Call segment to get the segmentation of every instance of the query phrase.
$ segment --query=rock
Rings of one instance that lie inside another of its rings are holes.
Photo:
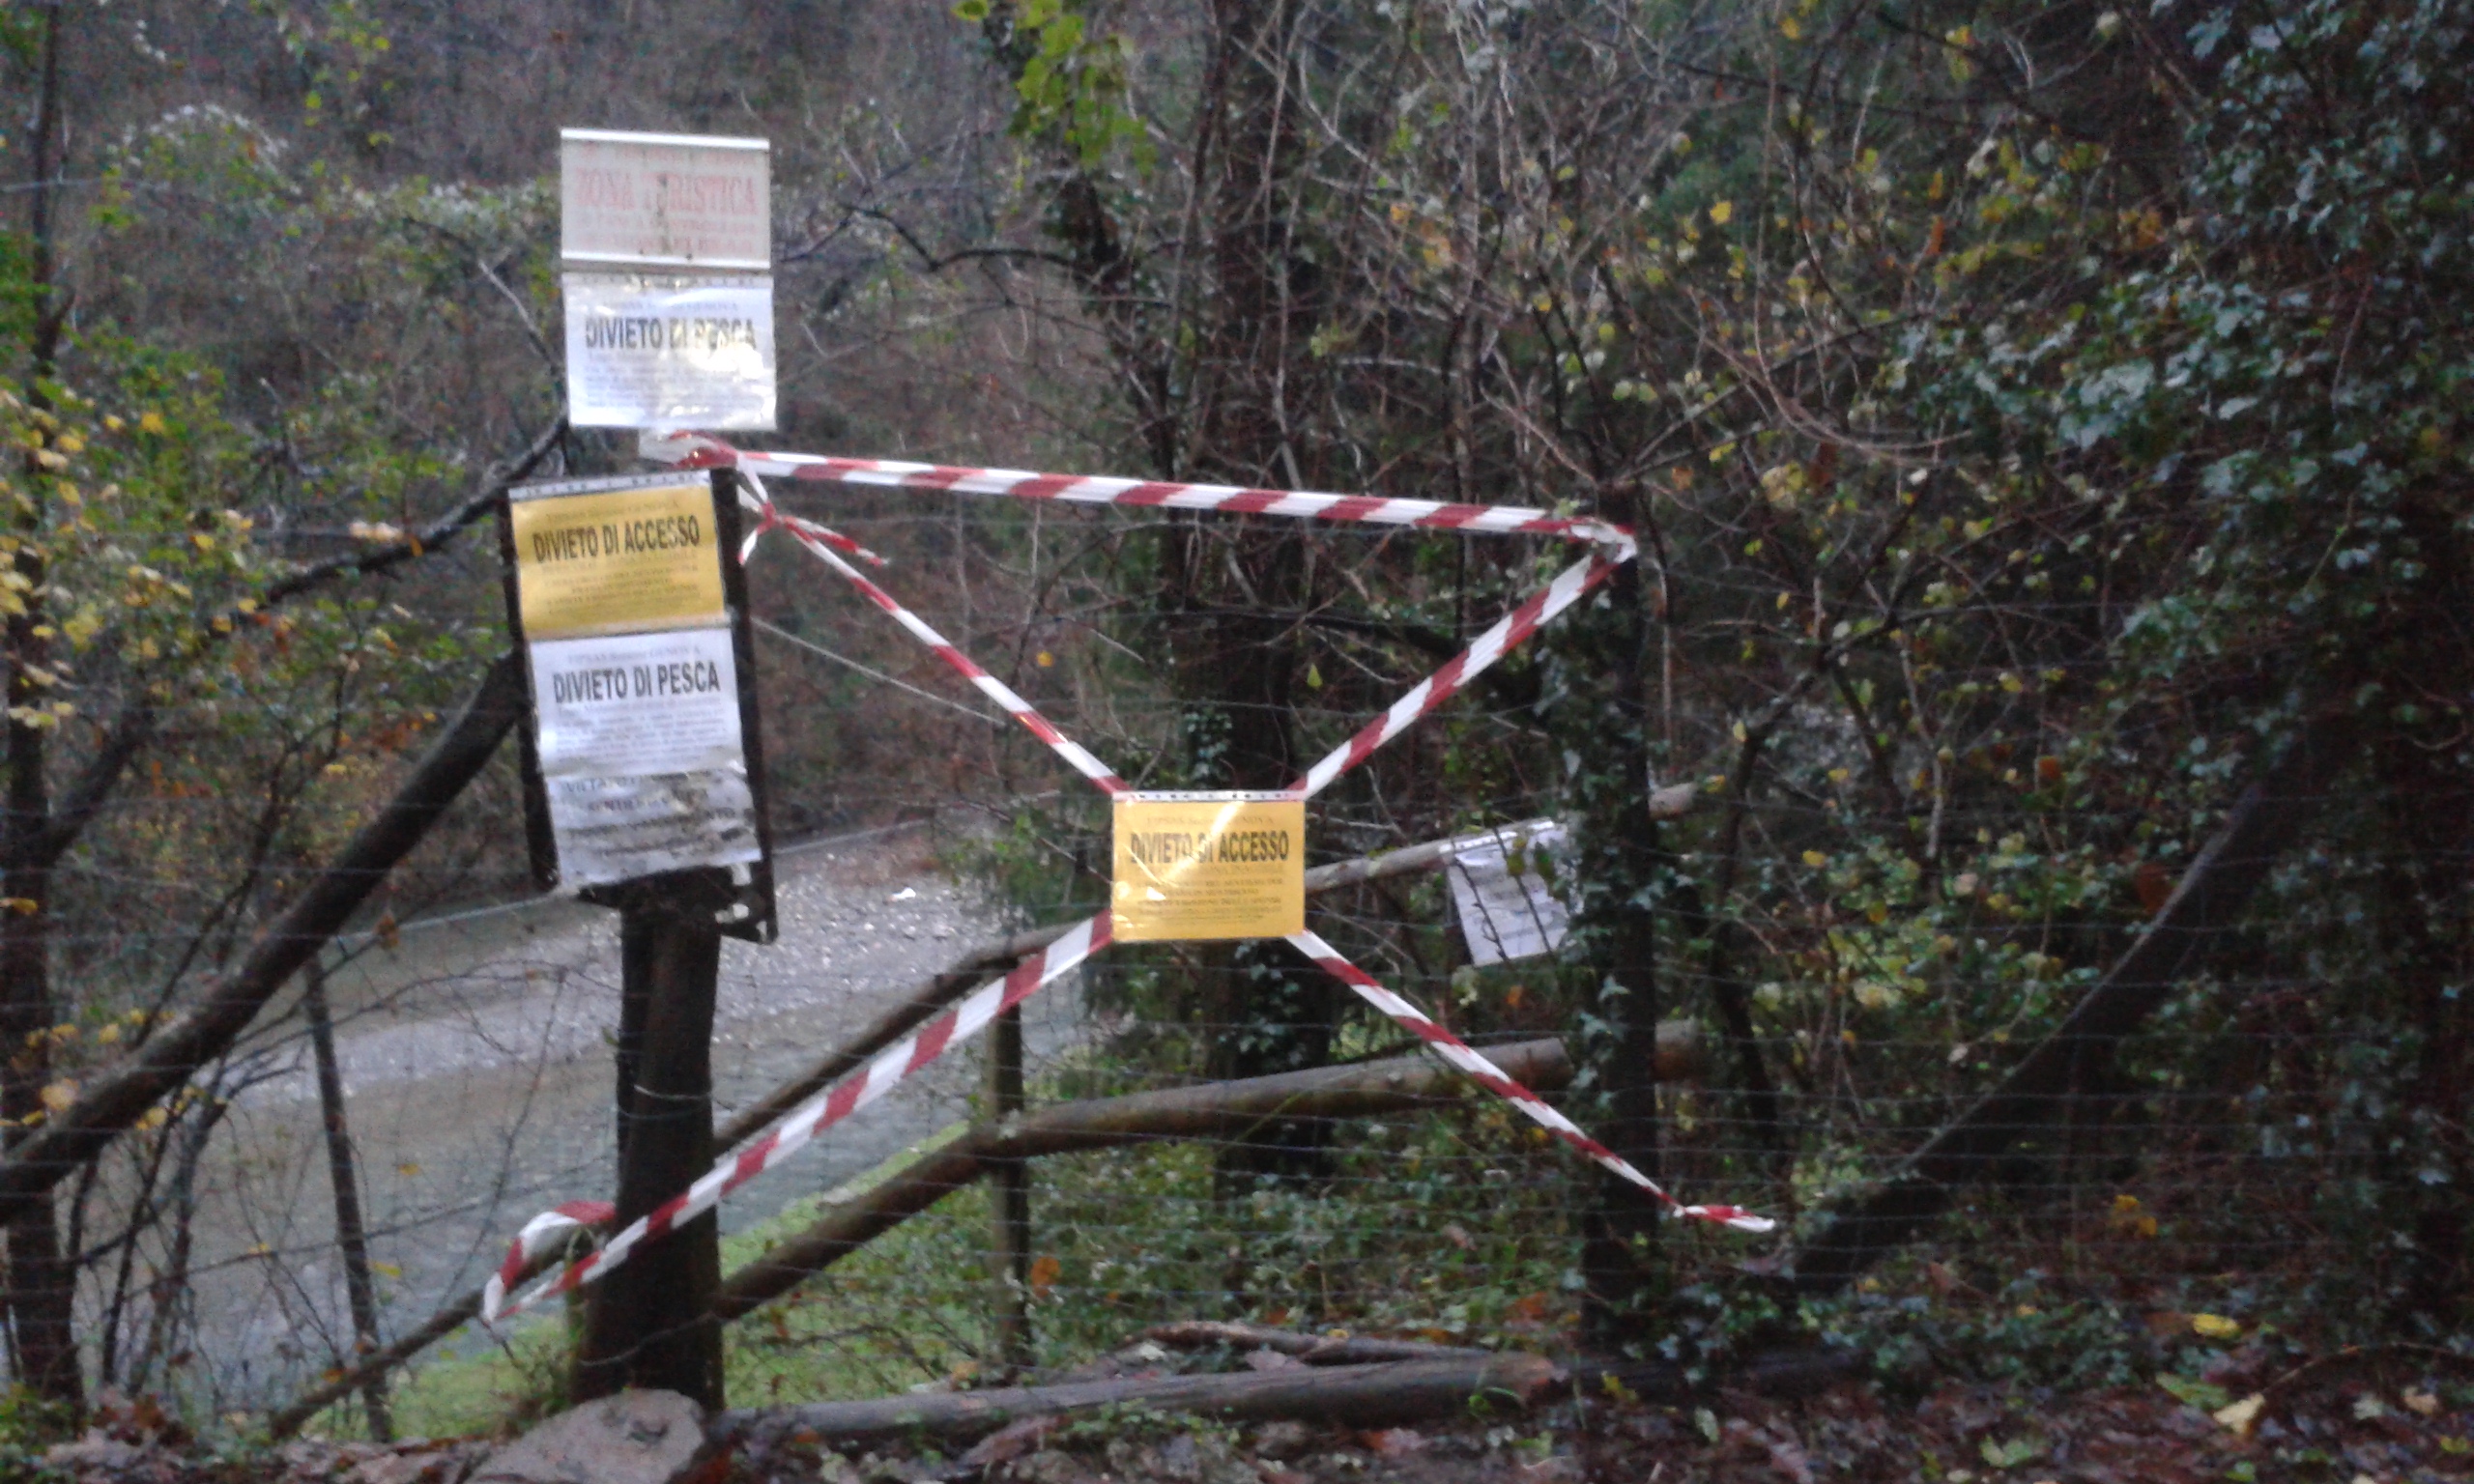
[[[53,1445],[43,1455],[43,1466],[47,1469],[65,1471],[91,1470],[122,1471],[131,1469],[147,1457],[148,1450],[113,1438],[99,1429],[91,1431],[75,1441]]]
[[[1309,1430],[1304,1424],[1291,1420],[1278,1420],[1264,1424],[1255,1430],[1253,1437],[1253,1450],[1262,1458],[1277,1461],[1295,1458],[1305,1451],[1310,1440]]]
[[[688,1398],[668,1390],[627,1391],[577,1407],[546,1422],[482,1463],[465,1484],[677,1484],[709,1454],[701,1411]]]
[[[1085,1462],[1070,1453],[1044,1450],[1000,1467],[991,1477],[1000,1477],[1007,1484],[1099,1484],[1103,1477]]]
[[[475,1445],[442,1444],[421,1441],[397,1445],[396,1450],[366,1459],[342,1475],[342,1484],[450,1484],[460,1479],[481,1449]]]

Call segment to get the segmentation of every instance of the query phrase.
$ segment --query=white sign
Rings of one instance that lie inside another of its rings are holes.
[[[545,779],[544,783],[557,844],[561,887],[568,889],[613,884],[655,873],[698,868],[756,863],[762,856],[754,823],[753,797],[743,763],[731,769],[639,777]]]
[[[557,844],[561,885],[572,889],[683,869],[753,863],[761,857],[741,730],[738,686],[728,627],[538,642],[529,646],[538,729],[537,748]]]
[[[651,429],[770,430],[776,425],[776,388],[772,281],[764,274],[703,277],[619,273],[569,273],[564,276],[567,389],[570,420],[576,426]]]
[[[771,268],[768,141],[761,139],[563,129],[561,133],[561,255],[568,263],[762,271]]]
[[[1551,953],[1563,942],[1568,928],[1568,914],[1552,882],[1553,856],[1563,849],[1567,836],[1559,825],[1525,836],[1509,831],[1457,848],[1447,863],[1447,872],[1472,961],[1483,965]]]

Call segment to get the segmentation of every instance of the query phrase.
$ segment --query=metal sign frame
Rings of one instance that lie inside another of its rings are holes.
[[[727,620],[735,673],[742,751],[747,770],[760,859],[739,867],[705,867],[578,889],[578,899],[618,908],[645,883],[671,876],[707,875],[728,886],[729,903],[716,916],[721,933],[762,945],[774,942],[777,931],[769,783],[764,758],[746,576],[740,559],[743,538],[738,473],[715,468],[708,476]],[[511,500],[498,504],[503,589],[511,640],[526,662],[529,721],[520,730],[520,762],[529,862],[536,887],[547,893],[561,888],[561,878],[538,742],[539,715],[532,701],[532,646],[524,630]],[[681,472],[673,472],[551,481],[531,488],[543,493],[583,494],[677,486]]]

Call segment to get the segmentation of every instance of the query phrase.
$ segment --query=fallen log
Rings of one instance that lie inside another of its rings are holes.
[[[1184,1321],[1159,1325],[1143,1330],[1140,1338],[1170,1349],[1191,1350],[1227,1349],[1243,1352],[1265,1349],[1310,1365],[1354,1365],[1412,1359],[1476,1358],[1493,1354],[1480,1349],[1376,1337],[1321,1335],[1236,1322]]]
[[[1367,1117],[1413,1109],[1453,1099],[1464,1085],[1459,1073],[1423,1055],[1050,1106],[996,1128],[977,1129],[826,1210],[815,1223],[725,1278],[717,1305],[725,1324],[780,1296],[986,1173],[992,1162],[1175,1139],[1239,1137],[1270,1119]],[[1512,1078],[1541,1092],[1567,1086],[1572,1071],[1561,1042],[1550,1039],[1488,1048],[1489,1057]],[[1662,1024],[1660,1074],[1680,1076],[1698,1072],[1703,1053],[1689,1021]]]
[[[1108,1407],[1141,1407],[1235,1422],[1289,1419],[1335,1427],[1379,1428],[1466,1413],[1475,1407],[1523,1411],[1555,1387],[1560,1372],[1552,1362],[1535,1356],[1507,1355],[1477,1358],[1409,1360],[1361,1366],[1131,1379],[1070,1384],[906,1395],[859,1402],[823,1403],[725,1413],[714,1426],[719,1438],[761,1451],[791,1440],[848,1449],[923,1438],[943,1445],[970,1441],[1028,1416],[1068,1415]]]

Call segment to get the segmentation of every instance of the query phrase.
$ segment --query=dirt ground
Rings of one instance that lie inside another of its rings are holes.
[[[1021,1424],[958,1459],[924,1451],[850,1456],[812,1447],[714,1459],[696,1484],[1810,1484],[1814,1481],[1934,1481],[1938,1484],[2179,1484],[2282,1480],[2373,1484],[2474,1478],[2474,1393],[2456,1384],[2460,1368],[2404,1352],[2327,1356],[2248,1383],[2258,1387],[2212,1415],[2152,1385],[2064,1396],[1947,1382],[1917,1395],[1861,1381],[1794,1401],[1719,1391],[1677,1407],[1593,1396],[1493,1421],[1345,1433],[1280,1421],[1236,1429],[1180,1419],[1122,1415],[1069,1424]],[[392,1449],[310,1442],[212,1458],[142,1405],[110,1411],[84,1440],[25,1459],[14,1475],[92,1484],[459,1484],[492,1449],[488,1439],[411,1442]]]

